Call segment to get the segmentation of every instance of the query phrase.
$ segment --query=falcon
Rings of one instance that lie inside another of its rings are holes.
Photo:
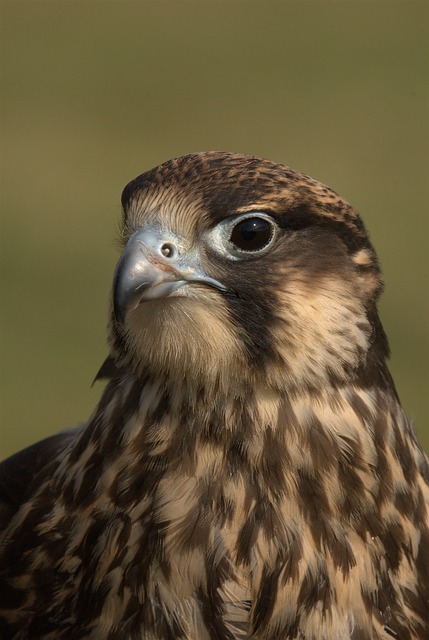
[[[9,458],[1,464],[0,637],[5,639],[212,640],[413,640],[429,638],[429,464],[404,414],[386,364],[390,349],[376,308],[383,284],[377,258],[358,213],[335,192],[313,179],[275,162],[236,154],[209,152],[178,157],[137,177],[122,191],[124,248],[114,274],[109,325],[109,355],[97,377],[107,380],[100,402],[84,427],[55,435]]]

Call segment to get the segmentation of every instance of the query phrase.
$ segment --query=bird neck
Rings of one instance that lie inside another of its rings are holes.
[[[269,488],[277,484],[279,492],[303,470],[315,479],[335,468],[338,474],[339,466],[365,468],[368,476],[359,483],[371,490],[371,466],[376,465],[380,447],[384,450],[389,443],[409,435],[409,428],[393,389],[373,387],[346,386],[296,392],[288,394],[269,388],[257,387],[229,393],[217,393],[181,382],[174,384],[162,378],[144,378],[131,374],[109,382],[87,429],[82,436],[83,443],[92,441],[107,468],[126,469],[127,482],[131,482],[134,473],[137,482],[149,473],[158,477],[172,469],[189,477],[210,471],[214,478],[218,472],[238,473],[248,480],[257,477]],[[278,476],[278,483],[273,483],[272,473]]]
[[[156,575],[165,594],[175,583],[194,589],[200,583],[209,594],[204,575],[222,575],[227,595],[231,579],[243,591],[242,600],[248,602],[256,595],[254,626],[269,625],[269,638],[285,623],[282,615],[286,601],[291,612],[297,612],[304,597],[313,604],[313,578],[318,599],[331,596],[340,613],[338,637],[349,637],[349,630],[341,627],[356,602],[365,617],[365,605],[373,607],[371,596],[380,574],[380,557],[388,569],[400,572],[409,569],[408,558],[417,554],[420,524],[424,519],[423,480],[417,468],[425,462],[393,391],[372,387],[348,386],[290,394],[264,389],[250,389],[246,395],[209,396],[205,390],[169,384],[163,379],[142,379],[130,374],[118,377],[107,385],[97,410],[56,476],[67,512],[78,514],[79,535],[94,521],[97,533],[106,525],[103,546],[98,548],[100,567],[117,567],[111,562],[120,549],[125,585],[134,590],[135,560],[139,567],[138,593]],[[308,618],[320,622],[317,606],[308,606]],[[272,608],[265,606],[267,584],[273,593]],[[140,566],[152,567],[146,576]],[[128,533],[123,547],[121,530]],[[92,545],[94,535],[83,537]],[[362,562],[370,550],[370,560]]]

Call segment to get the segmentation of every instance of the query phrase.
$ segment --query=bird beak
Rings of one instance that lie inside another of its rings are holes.
[[[128,241],[116,268],[114,276],[113,293],[113,304],[116,320],[120,323],[124,323],[126,311],[130,308],[136,308],[141,302],[153,299],[164,298],[172,295],[180,288],[191,282],[198,282],[225,291],[226,287],[222,283],[207,275],[200,263],[199,254],[196,249],[188,250],[181,239],[170,232],[162,230],[154,226],[147,226],[133,234]]]

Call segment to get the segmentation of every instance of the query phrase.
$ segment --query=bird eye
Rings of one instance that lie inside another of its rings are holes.
[[[270,242],[273,236],[274,231],[271,222],[265,218],[255,217],[248,217],[241,221],[233,227],[230,237],[230,242],[238,249],[242,251],[251,252],[259,251],[266,247]]]
[[[259,257],[264,254],[273,243],[279,230],[274,219],[265,212],[255,211],[227,217],[206,233],[206,240],[209,246],[222,255],[231,260],[241,261]]]

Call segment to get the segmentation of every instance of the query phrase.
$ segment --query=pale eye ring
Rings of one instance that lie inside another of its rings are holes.
[[[265,212],[256,210],[225,218],[205,234],[205,240],[211,249],[231,260],[239,261],[256,259],[264,255],[275,242],[279,232],[275,219]]]

